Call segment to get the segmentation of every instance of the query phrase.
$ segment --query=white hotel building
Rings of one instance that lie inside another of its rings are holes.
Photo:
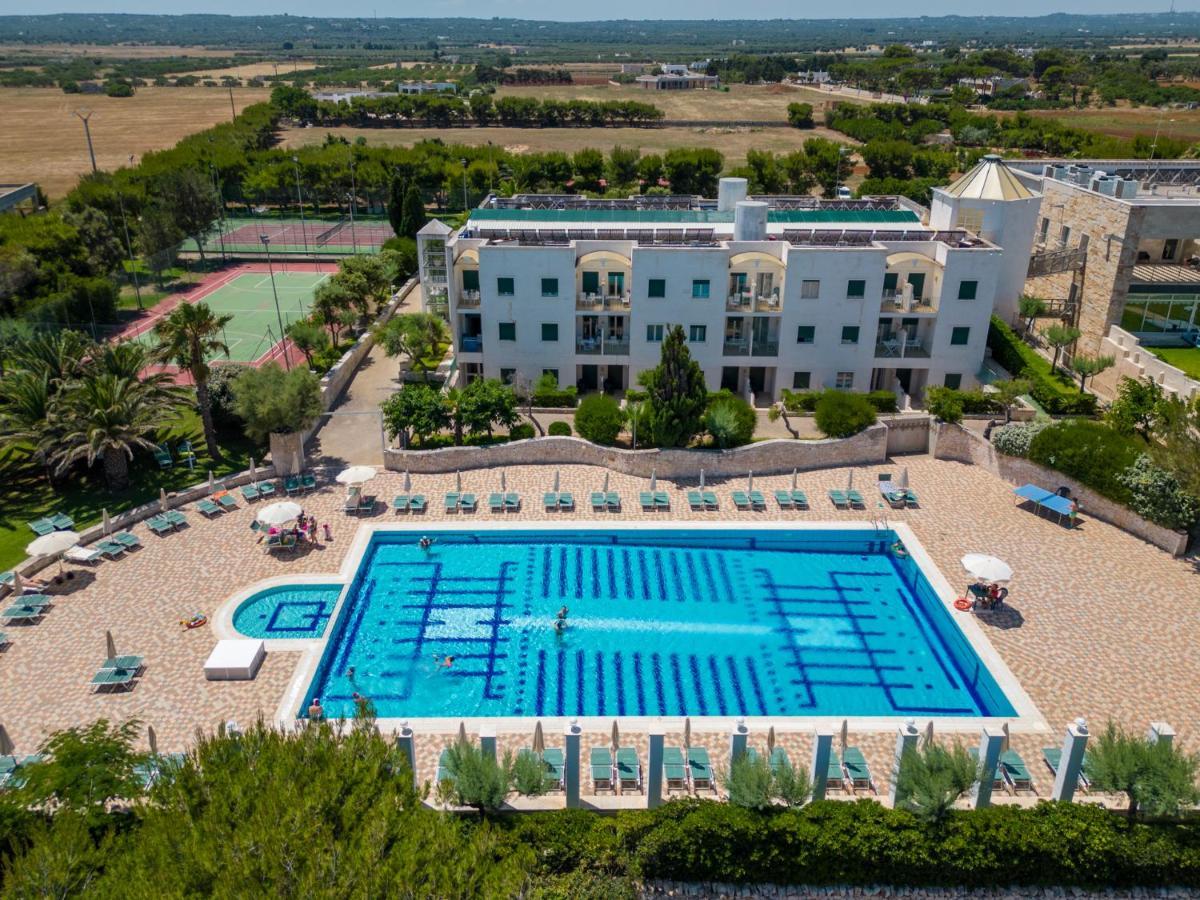
[[[722,178],[717,201],[690,197],[640,197],[614,201],[543,195],[489,198],[457,233],[434,220],[418,236],[424,306],[449,318],[460,378],[485,377],[531,383],[548,372],[583,392],[635,387],[639,372],[657,365],[665,331],[679,324],[712,389],[727,388],[766,406],[784,389],[891,389],[918,399],[927,385],[973,386],[982,363],[990,314],[996,305],[1014,304],[1024,279],[1039,197],[1019,183],[1001,162],[990,158],[946,189],[937,190],[932,211],[895,197],[829,201],[808,197],[746,197],[745,179]],[[1003,249],[985,236],[1027,235],[1024,246]],[[1004,264],[1013,252],[1022,260],[1018,266]]]

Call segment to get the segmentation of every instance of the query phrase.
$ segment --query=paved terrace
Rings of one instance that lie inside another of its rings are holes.
[[[1200,633],[1200,563],[1194,558],[1178,560],[1104,523],[1086,518],[1072,531],[1015,506],[1008,486],[977,467],[911,456],[889,467],[894,473],[905,464],[923,508],[889,512],[889,520],[907,521],[953,585],[964,581],[958,558],[970,551],[988,551],[1010,561],[1016,570],[1008,611],[982,618],[985,632],[1048,721],[1052,735],[1014,734],[1013,745],[1026,758],[1040,796],[1048,796],[1052,781],[1040,760],[1040,747],[1060,743],[1067,723],[1084,714],[1096,730],[1111,717],[1140,732],[1152,719],[1170,722],[1184,747],[1200,751],[1200,656],[1195,652]],[[190,527],[161,539],[138,526],[144,549],[77,573],[39,625],[4,627],[12,643],[0,656],[0,706],[2,721],[20,753],[31,752],[51,731],[105,717],[113,721],[136,717],[156,728],[161,749],[185,749],[197,727],[209,729],[230,718],[244,724],[273,716],[300,655],[271,652],[254,682],[206,682],[201,668],[215,641],[211,628],[184,630],[179,621],[196,612],[212,613],[225,598],[254,581],[279,574],[336,573],[359,522],[340,512],[344,488],[328,484],[302,501],[306,511],[332,524],[334,540],[291,557],[267,556],[255,543],[249,528],[254,512],[245,506],[209,521],[189,507]],[[681,485],[658,481],[672,496],[670,514],[642,513],[635,502],[646,481],[611,473],[610,487],[623,493],[624,512],[605,521],[725,520],[751,523],[783,518],[807,521],[870,519],[875,511],[837,512],[824,496],[827,489],[846,486],[848,469],[804,472],[798,480],[814,507],[808,512],[737,512],[728,495],[745,482],[710,482],[722,501],[720,514],[690,512]],[[115,635],[118,652],[145,654],[146,670],[129,694],[92,694],[87,683],[104,657],[106,628]],[[541,492],[554,480],[550,467],[509,467],[508,489],[522,492],[524,509],[503,519],[523,525],[551,518],[594,518],[586,502],[573,514],[546,514],[540,507]],[[895,734],[856,734],[852,724],[850,744],[861,746],[885,795]],[[441,494],[454,486],[454,475],[414,477],[413,489],[432,499],[426,519],[432,529],[442,522]],[[583,501],[603,480],[603,469],[561,466],[561,486]],[[419,777],[432,780],[439,750],[453,735],[441,739],[418,735]],[[693,742],[707,744],[718,772],[727,766],[728,734],[706,734],[696,726]],[[497,488],[498,472],[465,472],[463,488],[484,496]],[[781,733],[779,740],[797,762],[808,762],[811,736]],[[401,488],[402,476],[383,472],[368,487],[386,501]],[[754,478],[763,493],[790,486],[790,475]],[[584,734],[583,752],[610,739],[607,731]],[[501,749],[524,746],[527,734],[500,736]],[[639,747],[645,765],[648,738],[630,733],[623,742]],[[869,489],[876,470],[857,469],[855,484]],[[373,522],[395,518],[382,504]],[[765,734],[751,734],[751,746],[763,746]],[[561,745],[561,739],[549,728],[547,745]],[[668,746],[679,743],[679,731],[667,735]],[[585,769],[584,795],[592,793]]]

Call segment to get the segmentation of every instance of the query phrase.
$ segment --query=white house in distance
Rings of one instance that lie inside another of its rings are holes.
[[[534,382],[546,372],[582,391],[618,391],[635,385],[638,373],[658,364],[661,339],[672,325],[681,325],[712,389],[727,388],[766,406],[785,389],[893,390],[918,400],[929,385],[974,386],[983,358],[990,315],[997,304],[1015,304],[1020,284],[1014,285],[1006,249],[961,224],[976,219],[956,186],[981,174],[974,169],[939,196],[936,220],[923,221],[926,210],[900,197],[828,201],[806,196],[747,197],[745,179],[722,178],[718,198],[634,196],[626,200],[590,200],[574,196],[534,195],[486,199],[457,233],[432,222],[418,237],[425,304],[450,320],[460,376]],[[1023,197],[996,201],[1024,220]],[[1029,257],[1028,243],[1017,251],[1023,272]],[[1002,163],[981,161],[984,170]]]

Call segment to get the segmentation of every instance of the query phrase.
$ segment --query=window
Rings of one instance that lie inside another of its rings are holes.
[[[819,296],[820,284],[820,280],[803,280],[801,284],[801,299],[814,299]]]
[[[559,369],[554,369],[544,368],[541,375],[546,376],[548,375],[553,377],[556,384],[557,385],[559,381]]]
[[[1064,247],[1068,245],[1071,233],[1071,229],[1069,226],[1063,225],[1060,230],[1059,241],[1060,246]]]
[[[1179,243],[1178,239],[1167,239],[1164,242],[1161,258],[1166,261],[1170,261],[1175,259]]]
[[[961,326],[953,328],[950,341],[951,345],[967,345],[969,341],[970,331],[970,327]]]
[[[665,298],[665,279],[659,278],[650,278],[648,284],[648,296],[651,298]]]
[[[1039,236],[1039,242],[1044,244],[1047,238],[1050,225],[1050,219],[1047,217],[1043,217],[1041,221]]]
[[[514,278],[510,277],[499,277],[497,280],[497,293],[502,296],[511,296],[515,294]]]
[[[707,299],[710,295],[710,282],[706,279],[698,279],[692,281],[692,297],[696,299]]]
[[[811,372],[798,372],[793,373],[793,379],[792,388],[795,390],[805,390],[809,389],[811,381]]]
[[[557,323],[542,323],[541,328],[541,337],[543,342],[557,342],[559,338],[559,327]]]
[[[558,278],[541,278],[541,293],[542,297],[557,297],[559,293]]]
[[[847,293],[846,295],[848,299],[856,299],[865,297],[865,280],[857,279],[848,280],[847,287]]]
[[[664,334],[664,325],[660,324],[648,324],[646,327],[646,340],[651,343],[662,342]]]
[[[501,382],[506,385],[510,385],[514,382],[516,374],[516,368],[501,368],[499,371],[499,377]]]
[[[689,328],[689,342],[698,343],[702,343],[706,341],[707,325],[691,325]]]
[[[504,341],[516,341],[516,326],[515,322],[501,322],[498,324],[499,332],[499,340]]]
[[[956,227],[962,229],[976,233],[978,233],[982,230],[983,220],[983,211],[978,209],[959,209],[957,216]]]
[[[844,326],[841,333],[841,344],[857,344],[859,340],[859,326]]]
[[[462,287],[464,291],[478,291],[480,285],[478,269],[466,269],[462,271]]]
[[[944,386],[951,389],[956,390],[960,389],[962,381],[962,375],[957,373],[947,373],[944,377]]]
[[[959,282],[958,299],[963,300],[972,300],[976,299],[977,293],[978,282],[974,280],[965,280]]]
[[[584,294],[599,294],[599,273],[594,271],[584,271],[582,274],[582,290]]]
[[[814,342],[815,334],[815,326],[807,325],[798,326],[797,337],[797,343],[802,344],[810,344]]]
[[[885,273],[884,277],[883,288],[885,296],[890,296],[895,294],[897,290],[898,280],[898,273]]]
[[[1078,246],[1080,251],[1086,255],[1090,241],[1090,236],[1087,234],[1083,234],[1080,238]]]
[[[835,379],[835,388],[843,390],[852,389],[854,384],[854,372],[837,372]]]

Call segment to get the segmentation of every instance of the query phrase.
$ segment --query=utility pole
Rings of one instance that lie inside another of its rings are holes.
[[[280,339],[282,343],[286,369],[290,371],[290,359],[287,347],[287,337],[284,331],[278,296],[274,277],[272,261],[269,249],[270,236],[265,233],[261,233],[260,238],[266,252],[274,300],[280,332]]]
[[[91,162],[92,170],[94,174],[98,171],[93,145],[90,133],[89,121],[92,111],[86,108],[82,108],[74,111],[74,114],[82,121],[84,128]]]
[[[219,215],[221,226],[219,233],[222,260],[226,260],[226,252],[224,240],[225,230],[225,205],[223,195],[221,191],[217,170],[214,164],[210,162],[209,166],[213,181],[215,195],[219,205]]]
[[[302,233],[306,256],[309,252],[304,214],[304,208],[301,194],[300,177],[300,173],[298,161],[298,155],[294,154],[292,158],[294,167],[297,201],[302,227]]]
[[[460,161],[462,167],[464,211],[468,210],[467,178],[467,160],[463,157]]]
[[[232,88],[231,84],[228,89],[231,107],[232,119],[236,120],[237,115]]]
[[[135,289],[135,294],[139,310],[140,311],[144,309],[140,292],[140,285],[137,272],[136,261],[134,257],[131,240],[123,198],[123,194],[119,190],[117,193],[122,219],[124,232],[130,264],[130,271]]]

